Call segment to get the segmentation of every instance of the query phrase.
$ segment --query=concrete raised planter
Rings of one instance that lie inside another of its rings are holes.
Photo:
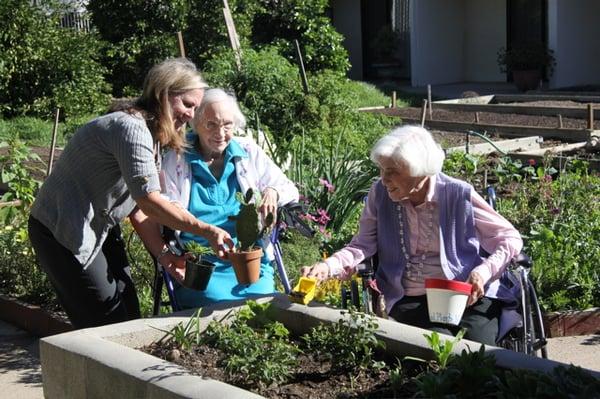
[[[177,365],[149,355],[135,349],[148,344],[164,335],[153,327],[168,329],[187,318],[192,312],[187,311],[161,318],[142,319],[96,328],[75,331],[45,338],[40,341],[40,350],[44,387],[44,394],[47,399],[94,398],[257,398],[257,395],[218,381],[192,375]],[[292,303],[283,294],[270,298],[265,298],[260,301],[271,301],[280,311],[276,313],[278,320],[282,322],[291,330],[300,334],[308,331],[312,327],[325,322],[336,322],[341,316],[340,311],[318,304],[308,306]],[[386,342],[386,350],[399,356],[407,355],[431,359],[433,354],[429,348],[423,334],[429,331],[378,318],[379,326],[378,337]],[[549,371],[562,363],[532,357],[495,347],[488,347],[485,351],[495,356],[500,367]],[[222,318],[230,310],[214,307],[202,309],[202,329],[214,318]],[[465,339],[456,345],[455,354],[468,347],[472,350],[479,350],[480,344]],[[589,371],[593,374],[600,377],[600,373]]]

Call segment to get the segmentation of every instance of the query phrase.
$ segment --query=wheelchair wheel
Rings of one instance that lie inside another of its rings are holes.
[[[361,308],[361,296],[359,290],[358,282],[354,279],[351,281],[350,288],[350,293],[351,303],[354,308],[358,310],[362,309]]]
[[[532,322],[531,326],[533,331],[532,336],[532,346],[533,354],[537,356],[539,351],[541,357],[546,359],[548,358],[547,349],[547,342],[543,322],[542,314],[534,287],[532,282],[528,280],[529,297]]]
[[[344,309],[348,309],[349,292],[348,291],[345,287],[341,287],[341,308]]]

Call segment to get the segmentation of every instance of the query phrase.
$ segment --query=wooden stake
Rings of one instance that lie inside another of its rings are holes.
[[[468,154],[469,154],[470,150],[470,135],[467,131],[466,133],[465,148],[465,153]]]
[[[593,130],[594,128],[594,112],[593,105],[594,104],[590,103],[587,105],[588,111],[588,128],[589,130]]]
[[[562,115],[560,114],[558,114],[558,128],[563,128],[563,124]]]
[[[397,106],[397,95],[396,91],[392,91],[392,108],[396,108]]]
[[[475,112],[475,123],[479,123],[480,121],[479,116],[479,112]]]
[[[430,120],[433,119],[432,112],[432,99],[431,86],[429,83],[427,86],[427,98],[429,106],[429,118]]]
[[[181,31],[178,31],[177,33],[180,56],[180,57],[185,58],[186,56],[183,38]]]
[[[223,0],[224,7],[223,12],[226,25],[231,46],[234,52],[235,59],[238,70],[241,70],[241,48],[231,13],[227,0]]]
[[[309,94],[309,91],[308,82],[307,78],[303,61],[302,55],[298,41],[298,40],[294,39],[298,59],[303,88],[305,95]]]
[[[428,101],[429,100],[423,99],[423,101],[421,113],[421,127],[424,127],[426,114]]]
[[[54,152],[55,150],[57,133],[59,120],[59,116],[60,112],[58,107],[55,111],[55,119],[53,127],[53,131],[52,135],[49,159],[46,175],[47,176],[49,175],[52,169],[54,157]]]

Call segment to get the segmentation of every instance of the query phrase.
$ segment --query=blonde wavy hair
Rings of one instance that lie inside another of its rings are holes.
[[[208,87],[194,63],[185,58],[171,58],[153,66],[146,75],[144,82],[142,95],[132,102],[124,102],[111,107],[110,111],[122,110],[128,112],[141,112],[146,120],[154,138],[163,146],[169,147],[179,151],[185,146],[184,137],[185,125],[178,130],[175,130],[171,107],[169,103],[169,95],[178,95],[196,89],[203,89]]]

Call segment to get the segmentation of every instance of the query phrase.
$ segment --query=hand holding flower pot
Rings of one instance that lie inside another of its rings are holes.
[[[201,291],[205,290],[211,277],[215,265],[202,257],[213,252],[209,247],[202,246],[195,241],[188,241],[185,246],[186,251],[189,255],[189,259],[186,260],[186,270],[183,285],[188,288]]]
[[[262,248],[256,246],[257,241],[266,235],[273,223],[274,219],[274,215],[270,212],[262,223],[259,210],[262,197],[259,192],[249,189],[244,196],[240,191],[235,195],[241,206],[238,215],[229,218],[236,221],[236,230],[238,242],[236,248],[227,254],[228,258],[233,265],[237,280],[241,284],[251,284],[257,281],[260,276],[260,261],[263,254]]]

